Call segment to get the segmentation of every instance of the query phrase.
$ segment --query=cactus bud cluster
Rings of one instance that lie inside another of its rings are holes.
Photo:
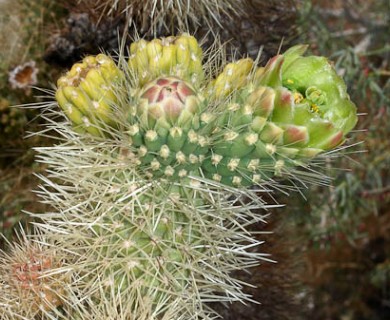
[[[322,57],[301,57],[307,47],[297,46],[271,59],[265,67],[256,67],[254,61],[248,58],[227,64],[221,73],[203,84],[198,76],[194,84],[194,75],[205,74],[198,63],[203,60],[201,50],[192,36],[184,36],[149,41],[140,40],[132,45],[129,63],[131,72],[138,80],[135,85],[140,87],[130,100],[134,107],[127,119],[131,125],[130,136],[139,156],[138,162],[149,177],[183,177],[189,175],[199,175],[222,184],[237,187],[257,184],[276,175],[289,175],[292,169],[318,154],[336,147],[345,141],[345,136],[356,123],[356,108],[347,96],[345,86],[328,61]],[[297,74],[293,69],[304,62],[307,71],[299,76],[300,82],[291,75]],[[164,46],[170,49],[164,54]],[[174,82],[178,89],[171,87]],[[185,60],[179,53],[185,54]]]
[[[130,76],[131,89],[120,89],[121,94],[133,92],[123,99],[113,88],[123,76],[123,72],[107,56],[88,57],[80,64],[74,65],[67,75],[59,79],[56,97],[59,104],[74,124],[95,135],[101,135],[104,128],[99,127],[97,119],[111,126],[115,124],[114,105],[127,115],[127,132],[130,137],[132,154],[137,154],[137,162],[150,177],[185,177],[188,173],[202,175],[217,182],[237,186],[255,184],[262,180],[288,171],[288,166],[296,166],[298,162],[293,159],[309,159],[322,152],[337,147],[356,123],[356,108],[347,95],[345,85],[327,60],[322,57],[301,57],[307,47],[297,46],[271,59],[265,67],[256,67],[251,59],[247,58],[227,64],[223,71],[214,79],[203,81],[205,73],[202,67],[203,53],[194,36],[185,35],[147,41],[142,39],[131,44],[127,72]]]

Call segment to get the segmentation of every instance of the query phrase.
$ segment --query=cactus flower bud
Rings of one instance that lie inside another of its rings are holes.
[[[166,76],[176,76],[195,85],[199,84],[204,78],[204,74],[202,64],[202,50],[194,37],[187,34],[183,34],[177,37],[169,37],[161,39],[155,39],[149,42],[142,39],[135,42],[130,46],[130,57],[128,63],[131,72],[137,80],[139,86],[143,86],[149,82],[159,77]]]
[[[160,118],[165,117],[168,122],[172,125],[177,123],[183,125],[191,121],[194,114],[199,111],[200,102],[193,87],[189,84],[176,77],[161,77],[147,84],[140,95],[141,100],[145,99],[148,103],[140,103],[139,108],[139,112],[148,114],[149,121],[156,121]]]
[[[98,55],[85,57],[81,63],[75,64],[67,74],[58,79],[57,85],[56,100],[67,116],[78,129],[83,129],[95,136],[102,136],[102,123],[109,125],[114,125],[115,123],[111,114],[112,108],[118,101],[114,92],[116,83],[122,78],[123,74],[112,59],[102,53]]]
[[[302,57],[308,46],[298,45],[290,49],[283,55],[285,60],[282,67],[282,79],[283,85],[294,91],[301,93],[310,104],[311,111],[320,115],[322,119],[330,122],[336,129],[341,131],[343,136],[355,126],[357,120],[355,104],[351,102],[347,93],[346,85],[341,77],[337,75],[336,70],[325,57],[313,56]]]

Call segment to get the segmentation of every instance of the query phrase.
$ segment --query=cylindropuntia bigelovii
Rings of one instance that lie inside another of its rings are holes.
[[[230,276],[230,271],[254,266],[267,256],[251,251],[259,242],[251,237],[248,226],[263,220],[262,214],[252,209],[267,209],[257,192],[266,192],[272,185],[275,175],[304,181],[306,165],[313,156],[339,146],[356,123],[356,108],[349,100],[343,83],[325,58],[303,57],[304,47],[298,46],[270,60],[265,67],[259,67],[249,58],[229,63],[215,78],[215,61],[203,53],[194,36],[184,35],[149,41],[139,40],[131,45],[129,60],[120,57],[119,67],[109,56],[89,57],[59,80],[56,97],[68,120],[62,123],[52,120],[48,125],[60,133],[64,142],[52,147],[37,148],[39,161],[49,164],[52,179],[44,178],[41,196],[56,209],[54,213],[39,215],[44,222],[38,226],[49,242],[56,245],[57,249],[72,253],[76,262],[72,283],[73,293],[64,303],[67,316],[88,320],[93,313],[99,319],[213,319],[216,315],[206,302],[251,300],[242,291],[242,283]],[[105,62],[102,67],[94,62],[100,59]],[[75,110],[81,114],[70,114],[68,110]],[[302,62],[307,68],[301,73]],[[78,92],[76,96],[66,90]],[[297,167],[303,167],[301,175]],[[83,300],[75,303],[75,297]]]

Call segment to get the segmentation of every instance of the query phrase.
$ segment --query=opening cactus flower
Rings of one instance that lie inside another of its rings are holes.
[[[279,105],[275,105],[271,118],[273,123],[281,129],[280,133],[282,138],[276,145],[282,146],[284,151],[291,153],[293,148],[299,148],[297,155],[301,157],[310,157],[327,150],[333,149],[345,141],[345,136],[355,125],[357,121],[356,107],[349,99],[344,82],[338,75],[326,58],[313,56],[301,57],[307,46],[297,46],[290,49],[282,56],[276,57],[264,70],[259,82],[265,84],[272,81],[276,91],[279,92],[280,100]]]
[[[342,131],[342,137],[353,129],[357,122],[356,109],[355,105],[351,102],[348,95],[346,86],[342,78],[338,76],[335,70],[329,61],[324,57],[312,56],[304,57],[302,56],[307,49],[307,46],[299,45],[288,50],[284,55],[285,60],[282,67],[282,79],[283,85],[293,91],[301,94],[304,99],[300,102],[310,104],[313,112],[318,114],[324,119],[332,123],[335,129]]]

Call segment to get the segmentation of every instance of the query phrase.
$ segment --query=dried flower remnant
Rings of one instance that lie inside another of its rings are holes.
[[[30,61],[23,64],[19,65],[9,72],[9,82],[11,85],[12,89],[24,89],[28,95],[30,91],[32,86],[38,83],[37,75],[39,70],[36,66],[35,61]]]

